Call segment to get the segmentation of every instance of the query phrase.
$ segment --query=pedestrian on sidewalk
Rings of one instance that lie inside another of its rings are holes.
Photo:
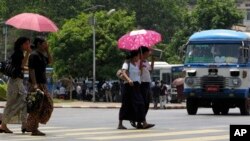
[[[106,102],[113,102],[112,93],[111,94],[112,84],[110,82],[106,81],[102,86],[102,88],[105,92]]]
[[[160,92],[160,108],[162,109],[166,109],[166,102],[167,98],[166,100],[167,96],[166,97],[167,93],[167,87],[164,81],[161,81]]]
[[[5,133],[13,133],[7,126],[7,125],[13,117],[18,116],[21,114],[22,129],[26,128],[27,108],[26,102],[25,100],[27,96],[27,92],[23,83],[24,74],[23,72],[24,70],[28,70],[28,67],[26,66],[29,55],[31,51],[30,44],[30,39],[25,37],[21,37],[16,40],[16,41],[14,45],[14,52],[11,56],[11,65],[15,67],[13,76],[9,78],[7,85],[7,100],[5,108],[2,117],[1,125],[0,129],[0,133],[4,132]]]
[[[127,120],[132,121],[143,123],[142,128],[145,129],[153,127],[151,126],[146,122],[145,117],[145,107],[144,100],[141,94],[140,85],[141,80],[140,79],[140,71],[138,62],[139,60],[139,55],[138,51],[134,50],[135,51],[131,51],[128,57],[128,61],[125,61],[122,67],[122,74],[125,78],[126,80],[124,86],[124,92],[122,95],[122,104],[119,113],[119,120],[118,129],[127,129],[123,124],[123,120]]]
[[[152,87],[152,91],[153,95],[152,94],[153,99],[154,109],[155,109],[159,108],[157,107],[159,102],[160,94],[161,90],[160,85],[160,81],[158,80],[159,81],[155,81],[155,85]]]
[[[82,89],[80,85],[78,84],[77,84],[76,88],[77,96],[78,101],[79,100],[83,100],[82,97]]]
[[[50,54],[47,42],[43,38],[37,37],[36,37],[34,41],[34,47],[32,52],[30,56],[29,57],[29,64],[28,62],[29,70],[29,75],[30,89],[29,87],[30,92],[31,92],[38,89],[42,90],[44,92],[44,96],[40,104],[41,106],[28,114],[27,125],[26,131],[30,131],[33,133],[30,135],[39,136],[45,136],[45,133],[42,132],[38,130],[39,124],[39,123],[44,124],[46,124],[49,120],[51,116],[53,109],[53,102],[48,91],[47,86],[46,72],[46,68],[48,64],[52,63],[52,58]]]

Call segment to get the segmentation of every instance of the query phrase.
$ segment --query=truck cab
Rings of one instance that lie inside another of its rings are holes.
[[[249,52],[250,38],[249,34],[239,31],[219,29],[209,30],[194,33],[189,39],[185,49],[185,55],[184,68],[185,72],[184,93],[187,99],[186,105],[188,114],[193,116],[197,113],[199,107],[210,107],[215,115],[224,114],[222,115],[228,114],[230,108],[239,107],[241,115],[249,115],[250,111],[249,101],[250,93],[249,95],[250,79],[250,65]]]

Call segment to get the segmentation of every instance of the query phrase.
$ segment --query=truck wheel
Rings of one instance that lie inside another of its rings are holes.
[[[220,114],[220,110],[218,106],[213,106],[212,108],[214,115],[219,115]]]
[[[187,99],[186,105],[187,111],[189,115],[196,115],[198,108],[198,107],[194,99]]]
[[[229,111],[229,108],[227,107],[222,107],[221,110],[221,114],[223,115],[227,115]]]
[[[240,111],[241,115],[249,115],[250,113],[250,109],[247,99],[244,99],[241,103],[239,109],[240,107]]]

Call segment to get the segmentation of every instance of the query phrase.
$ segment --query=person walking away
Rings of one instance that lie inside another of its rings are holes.
[[[152,94],[153,99],[154,109],[155,109],[159,108],[157,106],[159,102],[160,92],[161,92],[160,83],[159,81],[156,81],[154,87],[153,85],[152,90],[153,96]]]
[[[150,103],[151,89],[151,76],[150,74],[153,69],[154,65],[154,57],[152,56],[151,66],[150,64],[148,60],[147,60],[151,53],[149,49],[150,48],[144,47],[146,46],[142,46],[138,49],[140,56],[140,61],[141,79],[141,93],[143,97],[145,105],[145,119],[148,112]],[[138,123],[137,127],[140,128],[142,127],[140,123]],[[133,122],[132,121],[132,126],[136,125]],[[153,126],[155,125],[153,124],[152,124]]]
[[[30,39],[25,37],[20,37],[15,41],[14,46],[14,52],[11,56],[11,60],[12,64],[15,68],[14,74],[13,76],[9,78],[7,85],[7,100],[5,108],[3,114],[2,121],[0,129],[0,133],[4,132],[5,133],[13,133],[7,126],[7,125],[13,117],[21,114],[22,129],[26,128],[27,111],[27,107],[26,100],[27,92],[23,83],[24,75],[23,71],[28,69],[28,67],[26,66],[29,55],[31,51],[30,44]]]
[[[122,70],[122,74],[125,78],[126,80],[124,84],[124,93],[122,93],[122,104],[119,113],[119,118],[118,129],[127,129],[123,124],[123,120],[127,120],[132,121],[143,123],[142,128],[145,129],[153,127],[153,126],[148,124],[145,119],[145,109],[144,100],[141,94],[140,85],[140,73],[138,61],[139,61],[139,54],[137,50],[133,50],[135,51],[131,51],[127,58],[130,61],[126,61],[123,63]]]
[[[61,86],[59,90],[59,97],[57,98],[60,98],[65,99],[66,97],[66,91],[65,87]]]
[[[53,98],[58,98],[60,93],[59,94],[59,89],[61,89],[57,86],[55,90],[53,92]]]
[[[84,80],[81,87],[82,89],[82,94],[81,92],[82,95],[81,96],[82,100],[85,100],[86,98],[87,84],[86,86],[85,80]]]
[[[160,108],[162,109],[166,109],[166,105],[165,107],[166,103],[166,98],[167,88],[164,82],[165,81],[161,81],[160,92]]]
[[[29,73],[30,91],[35,91],[33,90],[39,89],[43,91],[44,92],[44,96],[40,104],[41,106],[33,111],[29,113],[27,121],[27,131],[31,131],[33,133],[30,135],[39,136],[45,136],[45,133],[42,132],[38,130],[39,124],[39,123],[44,124],[46,124],[49,120],[51,116],[53,109],[53,102],[48,92],[47,86],[46,71],[46,66],[51,63],[52,63],[52,56],[51,56],[49,51],[47,42],[43,38],[37,37],[36,37],[34,41],[34,48],[32,52],[29,57],[29,64],[28,62],[29,69]]]
[[[112,89],[112,84],[107,81],[102,85],[102,89],[104,89],[106,98],[106,102],[110,102],[108,101],[113,102],[112,98],[111,87]]]
[[[78,84],[76,88],[76,89],[78,100],[83,100],[82,97],[82,90],[80,85]]]

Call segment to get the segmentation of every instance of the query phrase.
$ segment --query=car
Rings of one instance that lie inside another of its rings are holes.
[[[6,82],[2,79],[0,79],[0,101],[5,101],[6,100],[7,86]]]

